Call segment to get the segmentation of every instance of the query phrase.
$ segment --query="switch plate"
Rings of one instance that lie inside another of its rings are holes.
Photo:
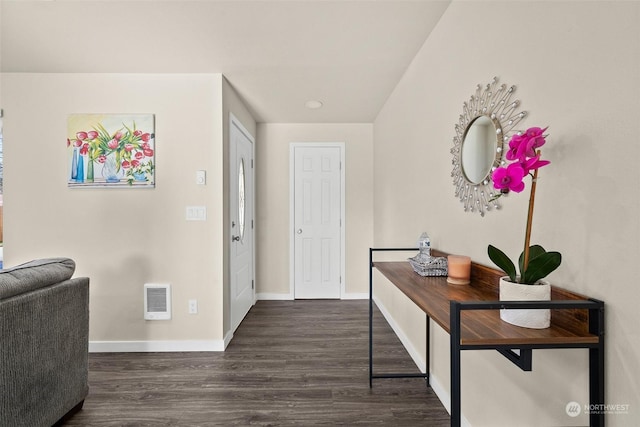
[[[188,302],[188,306],[189,314],[197,314],[198,310],[198,306],[197,301],[196,299],[190,299]]]
[[[186,206],[186,220],[191,221],[206,221],[206,206]]]
[[[206,185],[206,171],[204,170],[197,170],[196,173],[196,184],[199,185]]]

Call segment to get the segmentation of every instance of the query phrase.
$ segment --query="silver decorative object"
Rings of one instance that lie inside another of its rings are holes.
[[[447,259],[443,257],[432,257],[430,253],[430,240],[428,235],[425,231],[419,238],[418,243],[419,253],[415,256],[408,259],[409,262],[415,272],[422,276],[447,276]]]
[[[484,86],[479,84],[468,102],[463,103],[463,111],[455,127],[456,135],[453,139],[453,147],[451,151],[453,168],[451,174],[455,188],[455,195],[463,203],[465,212],[478,212],[482,217],[488,210],[500,208],[497,198],[497,194],[492,184],[491,175],[496,168],[505,164],[503,153],[508,147],[508,143],[512,136],[520,131],[514,130],[515,126],[527,115],[526,111],[517,111],[521,101],[511,99],[515,91],[515,86],[502,85],[498,87],[498,80],[496,76],[492,81]],[[484,131],[478,131],[479,126],[484,126],[491,130],[484,137],[479,143],[474,135]],[[488,134],[493,132],[494,136],[489,137]]]

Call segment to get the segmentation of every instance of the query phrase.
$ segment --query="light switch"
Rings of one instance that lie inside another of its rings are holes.
[[[206,221],[206,206],[186,206],[186,220],[191,221]]]
[[[196,184],[199,185],[206,185],[206,171],[204,170],[197,170],[196,173]]]

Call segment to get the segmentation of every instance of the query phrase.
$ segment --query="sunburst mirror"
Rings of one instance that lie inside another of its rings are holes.
[[[503,157],[503,152],[513,134],[521,132],[515,129],[516,125],[527,115],[526,111],[518,111],[520,101],[516,99],[512,101],[516,86],[498,85],[498,78],[494,77],[492,81],[485,85],[478,84],[475,92],[463,106],[463,111],[455,128],[456,133],[451,151],[453,168],[451,174],[455,188],[455,196],[459,198],[467,212],[478,212],[481,216],[493,209],[500,209],[497,192],[493,187],[491,175],[496,168],[506,163]]]

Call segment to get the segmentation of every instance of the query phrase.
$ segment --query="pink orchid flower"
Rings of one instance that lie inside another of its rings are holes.
[[[154,153],[153,149],[148,148],[144,148],[143,151],[144,155],[148,157],[152,157]]]
[[[144,133],[140,130],[135,130],[133,133],[134,136],[139,137]]]
[[[125,144],[125,146],[124,147],[127,152],[131,152],[134,148],[133,144]]]
[[[106,156],[104,155],[102,155],[98,157],[98,162],[102,164],[106,162]]]
[[[117,148],[119,144],[118,140],[116,140],[115,138],[111,140],[107,143],[108,148],[112,149],[112,150]]]
[[[518,134],[514,134],[509,142],[509,149],[505,156],[509,160],[513,161],[515,160],[519,160],[522,154],[521,151],[523,150],[520,148],[523,144],[523,136]]]
[[[524,134],[514,134],[509,142],[509,149],[505,156],[507,159],[512,161],[517,160],[522,163],[526,161],[527,159],[536,155],[536,149],[540,147],[546,143],[546,140],[543,134],[547,128],[532,127],[526,130]]]
[[[128,161],[126,160],[122,162],[122,168],[127,169],[131,167],[131,163]]]
[[[82,145],[82,141],[80,139],[76,139],[74,142],[74,146],[76,147],[80,147]]]
[[[528,129],[523,136],[523,142],[525,146],[523,152],[526,157],[534,157],[537,149],[546,143],[546,140],[543,134],[547,128],[532,127]]]
[[[520,163],[526,174],[527,174],[531,171],[538,169],[551,163],[550,161],[544,160],[540,160],[540,155],[535,155],[537,156],[529,158],[523,162]]]
[[[140,136],[140,137],[142,141],[147,142],[151,139],[151,135],[149,133],[145,133]]]
[[[77,139],[84,141],[88,136],[86,132],[82,131],[78,132],[76,134]]]
[[[492,174],[492,178],[495,188],[500,190],[513,191],[518,193],[524,190],[525,185],[523,181],[525,174],[525,172],[520,163],[513,163],[509,165],[510,166],[497,168]]]
[[[527,129],[524,135],[525,137],[530,138],[540,137],[544,135],[542,134],[549,128],[547,127],[543,128],[537,127],[532,127],[528,129]]]
[[[143,152],[138,151],[138,152],[135,153],[135,159],[140,160],[144,158],[145,156]]]
[[[84,143],[81,148],[80,150],[80,154],[82,155],[86,155],[87,154],[89,149],[89,145],[88,143]]]
[[[91,131],[87,132],[87,139],[92,140],[96,139],[98,136],[98,132],[96,131]]]
[[[135,160],[131,160],[131,166],[134,167],[134,168],[139,166],[140,164],[140,162],[139,161],[134,159]]]

